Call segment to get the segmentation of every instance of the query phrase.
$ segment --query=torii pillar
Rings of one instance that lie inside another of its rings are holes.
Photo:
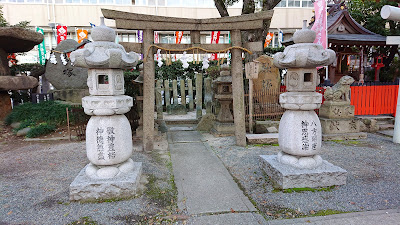
[[[245,118],[244,95],[243,72],[242,55],[242,51],[239,49],[232,49],[232,60],[231,58],[232,64],[231,68],[232,82],[233,102],[234,122],[235,128],[236,144],[239,146],[246,146],[246,139]],[[231,30],[231,41],[233,46],[237,47],[241,47],[242,42],[241,41],[241,34],[240,30]]]
[[[393,6],[386,5],[382,7],[381,12],[381,17],[384,19],[389,19],[395,21],[400,21],[400,8],[393,7]],[[398,96],[396,109],[395,124],[393,138],[393,142],[396,143],[400,143],[400,89],[399,87]],[[400,48],[400,36],[388,36],[387,39],[386,44],[398,44]]]
[[[155,73],[154,54],[146,54],[147,51],[153,43],[154,39],[154,31],[150,29],[145,29],[147,30],[143,30],[143,48],[142,52],[144,53],[144,65],[143,69],[144,73],[143,92],[143,128],[143,151],[152,151],[154,146],[154,117],[155,85]]]

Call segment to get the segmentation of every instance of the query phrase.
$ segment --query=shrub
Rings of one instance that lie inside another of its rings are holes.
[[[44,101],[46,102],[41,102],[37,104],[29,103],[25,103],[21,105],[16,106],[8,116],[6,117],[5,122],[8,125],[14,122],[19,122],[29,120],[37,124],[43,122],[51,124],[56,125],[66,124],[66,108],[71,106],[54,101]]]
[[[43,135],[48,134],[52,132],[56,129],[56,126],[45,123],[40,123],[40,124],[34,127],[27,133],[26,137],[31,138],[37,137]]]
[[[66,108],[72,108],[71,106],[55,101],[45,101],[37,104],[29,103],[25,103],[21,105],[15,107],[10,114],[6,117],[5,122],[8,126],[9,125],[14,122],[21,122],[21,125],[13,131],[17,131],[26,127],[30,127],[31,131],[27,133],[27,137],[36,137],[42,135],[47,134],[55,130],[58,125],[67,125],[66,112]],[[82,110],[82,113],[70,113],[70,122],[76,121],[77,117],[82,116],[79,114],[84,114]]]

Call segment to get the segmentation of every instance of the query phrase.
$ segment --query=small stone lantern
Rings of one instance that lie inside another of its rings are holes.
[[[71,52],[71,61],[74,66],[88,68],[88,76],[87,83],[90,95],[83,98],[82,103],[85,113],[92,116],[89,121],[86,128],[86,146],[87,156],[90,162],[70,185],[70,200],[91,200],[130,197],[135,194],[141,172],[141,163],[133,162],[131,158],[133,150],[131,129],[130,124],[124,113],[128,112],[134,103],[132,97],[124,95],[124,79],[122,69],[135,67],[139,57],[135,52],[126,53],[123,47],[115,42],[115,31],[105,26],[103,17],[102,24],[92,29],[92,36],[93,42],[86,44],[84,48]]]
[[[233,116],[230,109],[230,104],[231,106],[233,100],[232,93],[232,75],[231,77],[229,66],[224,64],[221,68],[220,76],[213,82],[216,87],[217,91],[216,92],[215,97],[219,102],[221,106],[220,110],[217,116],[216,121],[211,131],[214,135],[221,136],[231,135],[235,132],[233,120]]]
[[[336,58],[335,52],[329,49],[324,49],[321,45],[313,43],[316,37],[316,33],[306,28],[306,20],[302,30],[296,32],[293,37],[295,44],[287,47],[284,52],[275,54],[274,59],[274,65],[279,68],[287,68],[286,84],[288,92],[281,94],[279,100],[282,107],[287,109],[281,119],[279,127],[279,146],[281,150],[277,156],[261,156],[265,172],[276,182],[278,187],[284,189],[298,187],[319,187],[337,185],[341,185],[346,183],[346,171],[341,168],[335,166],[322,159],[320,155],[322,139],[321,124],[319,119],[314,110],[320,108],[322,101],[322,94],[315,92],[316,87],[319,83],[316,67],[324,66],[333,63]]]

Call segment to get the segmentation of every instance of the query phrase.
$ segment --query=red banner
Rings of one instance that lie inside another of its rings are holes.
[[[211,38],[211,44],[218,44],[219,42],[220,35],[220,31],[212,31]],[[212,54],[211,59],[212,60],[217,60],[218,58],[217,53],[213,53],[215,54]]]
[[[156,30],[154,33],[154,43],[159,43],[159,34]]]
[[[83,40],[88,38],[88,31],[83,29],[77,29],[77,31],[78,43],[81,43]]]
[[[55,28],[57,28],[57,44],[66,39],[67,39],[67,26],[63,26],[59,25]]]
[[[176,31],[176,44],[180,44],[183,36],[183,31]]]
[[[273,38],[274,34],[269,32],[266,37],[264,45],[264,48],[266,48],[271,42]]]

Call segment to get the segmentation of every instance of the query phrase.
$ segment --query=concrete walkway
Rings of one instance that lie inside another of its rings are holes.
[[[249,200],[238,187],[229,173],[220,160],[216,157],[207,143],[205,143],[201,134],[190,127],[177,129],[175,125],[175,128],[168,131],[168,140],[172,163],[174,176],[178,191],[178,207],[192,217],[188,222],[190,224],[265,224],[266,222]]]

